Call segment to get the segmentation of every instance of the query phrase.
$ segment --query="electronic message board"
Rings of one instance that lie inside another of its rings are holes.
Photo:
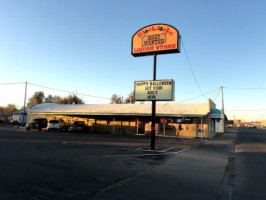
[[[174,101],[174,88],[175,84],[174,80],[170,79],[169,80],[165,80],[145,81],[135,81],[135,88],[134,93],[135,101],[154,101],[152,100],[161,101]]]

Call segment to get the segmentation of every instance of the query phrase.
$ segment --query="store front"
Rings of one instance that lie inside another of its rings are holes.
[[[28,120],[40,117],[44,117],[48,119],[57,118],[64,119],[66,122],[71,123],[81,120],[86,122],[89,127],[90,132],[104,132],[122,134],[150,134],[151,114],[151,104],[115,104],[93,105],[86,105],[82,104],[76,105],[60,105],[51,103],[49,104],[42,104],[38,105],[33,109],[28,111]],[[216,130],[216,126],[220,127],[221,125],[218,126],[219,120],[212,115],[211,110],[215,109],[215,104],[209,99],[207,103],[181,104],[158,104],[156,111],[156,136],[175,137],[212,138],[220,128]]]

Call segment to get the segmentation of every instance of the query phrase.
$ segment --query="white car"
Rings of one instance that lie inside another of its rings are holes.
[[[58,130],[62,131],[63,130],[67,131],[68,128],[65,122],[63,121],[65,120],[59,119],[51,119],[48,123],[48,124],[47,128],[48,132],[52,130]]]

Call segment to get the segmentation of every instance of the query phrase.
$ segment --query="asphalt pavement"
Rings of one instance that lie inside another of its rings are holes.
[[[90,199],[94,198],[98,195],[122,185],[132,178],[158,166],[162,165],[169,159],[182,150],[195,146],[202,142],[198,139],[189,139],[183,142],[172,138],[156,138],[156,151],[151,151],[149,146],[151,137],[128,135],[102,134],[93,134],[73,133],[65,132],[27,131],[23,128],[16,128],[0,125],[0,200],[21,200],[36,199],[45,200],[58,199],[56,200]]]
[[[228,168],[228,159],[233,150],[236,132],[232,131],[220,136],[217,136],[207,142],[194,147],[188,148],[180,152],[165,162],[164,164],[130,178],[104,188],[95,194],[93,199],[104,199],[129,200],[133,199],[144,200],[171,200],[182,199],[196,200],[219,199],[223,196],[224,177]]]
[[[235,200],[241,199],[242,200],[262,200],[266,199],[266,129],[258,129],[240,128],[238,132],[238,136],[236,142],[235,154],[234,155],[233,169],[231,173],[231,177],[229,195],[230,193],[230,199]]]
[[[150,137],[101,134],[78,134],[38,131],[29,132],[19,129],[0,128],[0,196],[0,200],[27,199],[107,199],[124,200],[143,199],[148,200],[195,199],[200,200],[227,199],[231,198],[232,191],[227,183],[232,183],[227,178],[231,173],[228,161],[233,152],[236,135],[236,131],[232,131],[208,140],[193,139],[177,140],[173,138],[156,138],[156,151],[149,150]]]

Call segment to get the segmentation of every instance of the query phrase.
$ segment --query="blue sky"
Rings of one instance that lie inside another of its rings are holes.
[[[106,0],[92,1],[44,0],[0,0],[0,83],[28,82],[39,85],[79,93],[110,98],[113,93],[126,97],[134,88],[134,80],[152,80],[153,57],[149,56],[136,58],[131,55],[131,37],[139,29],[150,24],[163,23],[171,25],[179,30],[194,73],[203,93],[218,90],[203,96],[185,103],[207,102],[206,98],[210,98],[215,101],[217,108],[221,109],[221,94],[218,89],[221,86],[233,88],[266,88],[265,80],[266,74],[265,66],[266,32],[266,1],[225,0],[221,1],[205,0],[140,1]],[[174,79],[176,84],[175,89],[176,102],[181,102],[201,95],[190,69],[183,47],[180,54],[157,55],[157,79]],[[229,118],[236,118],[250,120],[257,120],[266,119],[266,90],[249,90],[224,88],[225,111]],[[22,106],[24,98],[24,83],[15,85],[0,85],[0,106],[13,103]],[[36,91],[44,91],[46,95],[50,94],[55,95],[67,96],[68,94],[31,85],[28,85],[28,98]],[[80,96],[88,103],[109,103],[109,99],[92,98],[85,96]],[[231,110],[253,110],[248,112]]]

